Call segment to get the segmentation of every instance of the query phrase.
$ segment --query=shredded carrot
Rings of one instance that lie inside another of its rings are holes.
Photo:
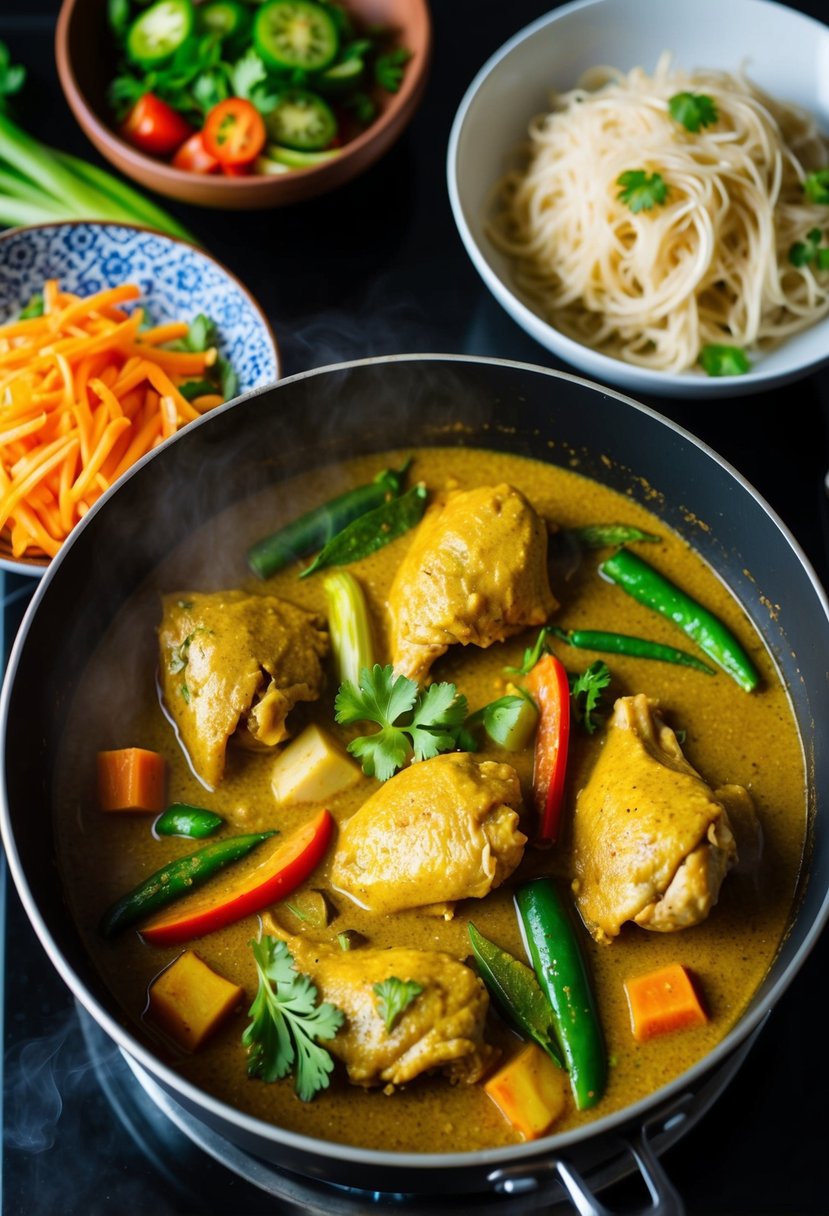
[[[45,560],[54,555],[73,528],[102,493],[143,456],[183,426],[224,401],[220,392],[205,392],[192,404],[179,390],[186,381],[207,376],[216,363],[217,349],[198,352],[165,349],[165,344],[185,339],[190,326],[184,321],[166,321],[142,331],[143,309],[134,305],[141,293],[138,285],[127,283],[84,297],[62,291],[56,278],[43,283],[43,315],[0,325],[0,531],[15,556]]]
[[[707,1023],[708,1019],[690,975],[683,965],[675,963],[652,972],[624,981],[631,1015],[632,1032],[637,1041],[643,1042],[654,1036]]]

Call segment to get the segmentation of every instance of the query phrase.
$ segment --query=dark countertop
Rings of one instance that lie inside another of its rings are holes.
[[[346,358],[388,353],[437,351],[493,355],[564,368],[520,330],[491,298],[465,255],[451,216],[445,185],[445,151],[451,119],[469,80],[492,51],[522,26],[554,5],[542,0],[434,0],[435,48],[431,80],[422,106],[402,140],[379,165],[335,194],[291,209],[262,213],[217,213],[170,205],[214,253],[244,280],[270,317],[279,339],[285,374]],[[118,1132],[89,1079],[70,999],[31,933],[13,892],[9,893],[6,980],[5,1213],[96,1213],[185,1212],[169,1186]],[[753,1214],[800,1213],[808,1216],[829,1211],[829,1156],[826,1151],[826,1095],[829,1089],[823,998],[829,943],[824,935],[776,1009],[747,1062],[715,1108],[664,1160],[691,1213]],[[796,536],[825,582],[829,581],[829,526],[822,478],[829,464],[829,370],[790,387],[758,397],[703,404],[650,400],[646,402],[694,432],[733,463],[764,495]],[[32,0],[23,8],[6,0],[0,5],[0,34],[30,69],[26,124],[47,141],[95,159],[62,99],[51,55],[56,3]],[[223,1214],[243,1210],[216,1190],[206,1189],[198,1211]],[[809,0],[792,6],[822,17],[822,0]]]

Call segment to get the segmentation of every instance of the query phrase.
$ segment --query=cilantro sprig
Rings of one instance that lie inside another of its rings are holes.
[[[335,700],[335,719],[342,725],[371,721],[381,727],[377,732],[355,738],[348,745],[348,751],[360,760],[365,773],[385,782],[412,758],[419,761],[461,747],[472,751],[463,732],[463,725],[467,715],[467,700],[452,683],[435,683],[423,692],[415,682],[404,676],[395,674],[392,665],[375,666],[361,670],[358,684],[346,680],[340,687]]]
[[[719,113],[715,101],[708,95],[683,91],[673,95],[669,100],[668,105],[670,116],[692,133],[696,133],[703,127],[713,125],[719,120]]]
[[[319,1003],[317,990],[309,978],[295,969],[293,958],[285,942],[266,935],[250,942],[257,968],[259,983],[257,994],[249,1010],[251,1022],[242,1035],[242,1044],[249,1050],[247,1073],[270,1083],[293,1074],[297,1096],[304,1101],[310,1101],[317,1092],[328,1087],[334,1065],[329,1051],[318,1041],[333,1039],[344,1020],[344,1015],[337,1007],[327,1002]]]
[[[668,196],[668,186],[659,172],[649,174],[644,168],[624,171],[617,179],[616,183],[620,188],[617,197],[634,213],[652,209],[655,205],[664,205]]]
[[[423,986],[415,981],[410,980],[404,981],[395,976],[391,976],[381,982],[375,983],[372,990],[377,999],[377,1009],[384,1022],[386,1033],[391,1033],[398,1018],[423,991]]]
[[[606,663],[598,659],[582,673],[570,676],[571,704],[576,721],[580,723],[589,734],[593,734],[603,721],[602,704],[603,693],[611,683],[611,673]]]

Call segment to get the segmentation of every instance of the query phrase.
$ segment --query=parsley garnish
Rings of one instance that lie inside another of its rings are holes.
[[[376,733],[357,737],[348,744],[349,752],[359,758],[365,773],[385,782],[410,759],[423,760],[457,748],[467,710],[467,701],[452,683],[435,683],[422,692],[415,682],[402,675],[395,675],[393,667],[375,664],[373,668],[365,668],[360,672],[359,685],[347,680],[340,687],[335,700],[335,718],[338,723],[348,724],[366,721],[375,723],[381,728]]]
[[[603,691],[608,687],[611,681],[611,674],[607,664],[598,659],[580,674],[570,677],[570,683],[572,707],[576,721],[580,722],[588,733],[593,734],[600,724],[600,704]]]
[[[617,183],[621,188],[617,196],[634,213],[651,209],[656,205],[665,203],[668,193],[667,184],[659,173],[648,174],[646,170],[638,169],[624,172],[617,178]]]
[[[706,373],[711,376],[725,376],[746,374],[750,369],[750,362],[744,351],[738,347],[726,345],[708,344],[701,349],[699,356],[699,361]]]
[[[374,984],[372,989],[377,998],[378,1011],[383,1019],[387,1033],[391,1033],[397,1019],[423,991],[423,986],[414,981],[403,981],[392,975],[384,981]]]
[[[789,261],[796,267],[800,268],[814,262],[819,270],[829,269],[829,247],[819,247],[824,235],[819,228],[815,227],[806,234],[806,241],[793,243],[789,251]]]
[[[803,189],[810,202],[829,206],[829,167],[807,173],[803,183]]]
[[[719,116],[716,104],[709,95],[686,92],[679,92],[671,97],[668,102],[669,112],[672,118],[691,132],[696,133],[703,127],[715,124],[718,120]]]
[[[320,1090],[328,1087],[333,1061],[328,1051],[317,1040],[333,1039],[344,1020],[342,1012],[329,1002],[318,1004],[318,992],[309,978],[296,970],[286,943],[265,935],[260,941],[251,941],[259,979],[259,989],[248,1013],[252,1021],[243,1033],[242,1041],[249,1054],[247,1073],[270,1083],[293,1073],[296,1092],[301,1100],[308,1101]]]

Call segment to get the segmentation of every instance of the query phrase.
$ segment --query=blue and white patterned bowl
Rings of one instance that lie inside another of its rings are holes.
[[[59,280],[61,289],[84,296],[126,282],[136,283],[143,293],[140,302],[153,325],[175,320],[189,321],[203,311],[217,324],[219,350],[236,372],[240,395],[279,378],[279,352],[270,324],[255,300],[233,275],[210,255],[187,242],[146,229],[105,222],[69,222],[13,229],[0,235],[0,324],[14,318],[49,277]],[[0,568],[39,576],[48,564],[48,559],[13,559],[4,540],[0,537]]]

